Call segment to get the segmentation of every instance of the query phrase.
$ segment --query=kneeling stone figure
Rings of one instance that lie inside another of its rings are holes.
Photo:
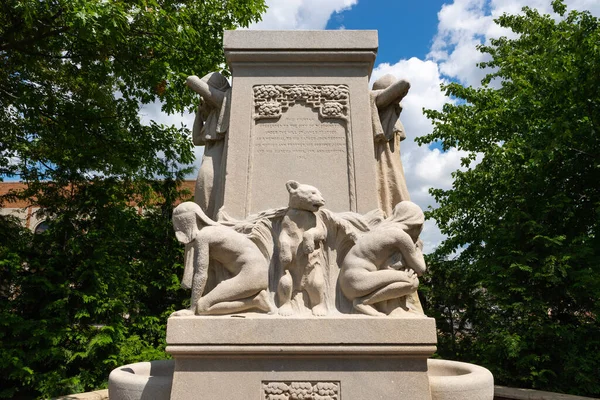
[[[406,296],[416,291],[419,283],[417,276],[421,276],[426,270],[425,261],[418,240],[424,221],[424,214],[417,205],[409,201],[402,201],[395,206],[392,216],[361,236],[345,257],[341,266],[339,281],[343,293],[353,304],[355,310],[361,313],[374,316],[383,316],[388,314],[408,316],[418,316],[410,312],[406,306]]]
[[[258,248],[248,237],[228,227],[223,226],[207,217],[199,205],[192,202],[185,202],[174,208],[173,221],[177,239],[186,245],[186,263],[181,286],[192,289],[191,308],[178,311],[171,315],[175,316],[213,314],[229,314],[254,309],[270,312],[276,311],[267,292],[268,282],[268,262]],[[207,281],[209,266],[214,262],[219,263],[234,276],[222,281],[202,297]]]

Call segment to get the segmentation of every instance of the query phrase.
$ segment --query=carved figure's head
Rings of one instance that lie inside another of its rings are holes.
[[[289,193],[289,208],[315,212],[326,203],[318,189],[310,185],[305,184],[301,184],[293,180],[291,180],[286,183],[286,187]]]
[[[385,89],[390,86],[398,80],[394,76],[390,74],[386,74],[375,81],[373,85],[373,90],[381,90]]]
[[[176,236],[181,243],[187,244],[193,241],[195,237],[195,233],[200,229],[208,225],[219,225],[210,219],[204,212],[199,205],[193,202],[184,202],[176,207],[173,212],[173,223]]]
[[[201,80],[205,82],[213,88],[224,92],[224,91],[228,90],[231,86],[227,80],[223,75],[218,72],[211,72],[202,77]]]
[[[211,72],[202,77],[201,80],[205,82],[210,87],[218,90],[223,92],[227,91],[231,87],[228,81],[223,75],[218,72]],[[202,96],[198,108],[198,113],[203,121],[207,121],[209,115],[213,110],[214,107],[209,104]]]
[[[374,91],[383,90],[388,88],[393,85],[397,87],[394,89],[395,95],[399,101],[407,95],[410,88],[410,83],[402,79],[399,83],[396,77],[390,74],[386,74],[375,81],[372,88]],[[394,84],[398,83],[398,85]]]
[[[419,206],[412,202],[408,201],[402,201],[395,206],[391,217],[390,215],[389,221],[399,223],[403,225],[403,230],[409,234],[415,243],[416,243],[421,232],[424,222],[424,215]]]

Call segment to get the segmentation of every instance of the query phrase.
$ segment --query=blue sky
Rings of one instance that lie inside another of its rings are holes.
[[[426,57],[437,30],[437,14],[446,0],[425,0],[421,1],[403,0],[390,1],[386,0],[371,0],[369,1],[360,1],[350,8],[339,12],[333,13],[328,21],[325,29],[345,29],[354,30],[373,29],[379,31],[379,49],[377,63],[385,62],[392,63],[401,58],[417,57],[422,59]]]

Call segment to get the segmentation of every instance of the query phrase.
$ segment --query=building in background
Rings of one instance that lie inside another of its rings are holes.
[[[46,229],[46,225],[42,219],[37,217],[38,213],[39,207],[25,200],[17,200],[13,201],[5,201],[2,208],[0,208],[0,215],[11,215],[17,217],[22,223],[26,227],[36,232],[41,232]],[[26,184],[19,182],[0,182],[0,196],[3,196],[12,191],[19,191],[25,188]]]
[[[40,233],[47,229],[47,224],[38,212],[40,208],[36,205],[25,200],[17,200],[15,201],[5,201],[2,208],[0,206],[0,215],[11,215],[16,217],[21,221],[23,225],[36,233]],[[1,197],[12,191],[19,191],[25,188],[26,184],[19,182],[0,182],[0,197]],[[189,190],[190,193],[194,194],[195,180],[188,180],[183,182],[182,188]],[[142,211],[141,207],[139,207],[140,214]]]

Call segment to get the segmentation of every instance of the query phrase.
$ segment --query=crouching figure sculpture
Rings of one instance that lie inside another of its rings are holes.
[[[173,221],[177,239],[186,245],[185,269],[182,283],[183,287],[192,289],[191,300],[191,308],[178,311],[172,314],[174,316],[216,314],[229,314],[254,309],[270,312],[276,310],[267,292],[268,282],[268,262],[256,245],[245,235],[209,219],[200,206],[192,202],[185,202],[174,208]],[[208,277],[209,265],[221,264],[233,277],[221,281],[210,291],[203,296]]]
[[[361,236],[345,257],[341,266],[339,281],[343,293],[353,304],[355,310],[361,313],[374,316],[394,315],[410,316],[406,303],[406,296],[416,291],[419,283],[418,279],[426,270],[425,261],[418,240],[424,221],[424,214],[417,205],[409,201],[402,201],[395,206],[392,216]]]

